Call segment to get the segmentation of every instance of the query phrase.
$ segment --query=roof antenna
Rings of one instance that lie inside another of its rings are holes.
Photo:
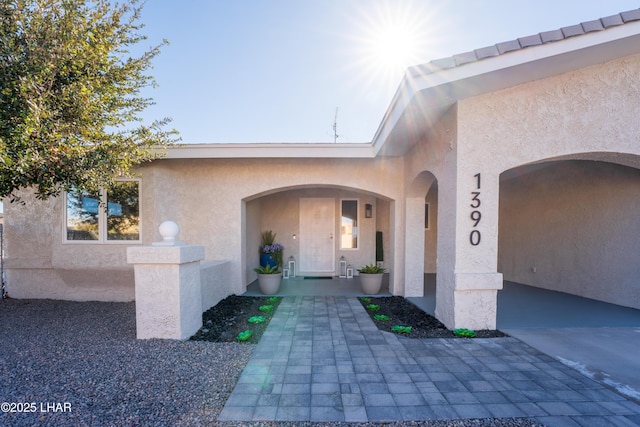
[[[338,106],[336,109],[333,126],[334,138],[334,143],[337,143],[337,139],[339,136],[337,133],[337,124]]]

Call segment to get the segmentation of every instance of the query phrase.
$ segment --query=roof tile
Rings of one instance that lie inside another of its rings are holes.
[[[564,36],[561,30],[557,29],[559,30],[548,31],[540,33],[540,38],[541,36],[542,43],[546,43],[551,42],[562,40],[564,39]]]
[[[562,40],[566,38],[582,35],[586,33],[603,30],[630,22],[640,21],[640,9],[635,9],[599,19],[561,28],[557,30],[542,32],[538,34],[500,43],[449,57],[437,59],[428,63],[411,67],[406,71],[410,74],[428,74],[457,67],[469,63],[529,47]]]
[[[430,64],[437,69],[447,69],[456,67],[456,65],[455,61],[453,57],[446,57],[430,61]]]
[[[542,40],[540,34],[519,38],[518,41],[519,43],[522,48],[538,45],[542,44]]]
[[[599,20],[595,20],[581,23],[581,25],[585,33],[604,30],[604,28],[600,20],[598,19]]]
[[[496,47],[498,50],[500,54],[502,54],[510,51],[519,50],[521,47],[518,41],[516,40],[511,40],[513,41],[502,42],[497,44]]]
[[[632,10],[620,13],[620,14],[622,18],[623,22],[627,23],[628,22],[640,20],[640,9],[634,9],[636,10]]]
[[[565,37],[566,38],[577,36],[584,34],[584,30],[580,24],[575,25],[561,28],[561,30]]]
[[[480,48],[475,50],[475,54],[478,60],[495,56],[498,56],[500,53],[498,49],[495,45],[491,45],[493,46],[489,46],[482,48]]]
[[[604,27],[607,28],[624,24],[624,22],[621,17],[619,13],[615,15],[610,16],[602,18],[601,17],[601,21]]]
[[[477,61],[477,58],[474,51],[469,51],[471,52],[467,52],[459,54],[454,55],[453,57],[456,64],[458,66],[468,63]]]

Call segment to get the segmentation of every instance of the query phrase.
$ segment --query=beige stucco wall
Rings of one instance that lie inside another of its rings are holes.
[[[148,169],[154,170],[154,188],[171,188],[172,191],[155,201],[154,212],[146,215],[148,222],[159,223],[167,219],[175,220],[181,227],[181,239],[192,244],[201,244],[205,246],[207,259],[230,259],[232,263],[232,293],[244,293],[247,284],[253,280],[252,269],[257,261],[257,249],[260,243],[259,234],[267,224],[261,218],[258,226],[256,216],[268,213],[269,196],[277,198],[282,191],[302,187],[329,187],[358,189],[362,193],[376,194],[387,199],[401,199],[403,166],[402,159],[213,159],[209,160],[161,160],[143,169],[143,181]],[[271,227],[279,236],[288,238],[293,231]],[[247,227],[248,239],[242,239],[243,219],[251,227]],[[289,210],[297,212],[293,199],[286,201]],[[291,241],[281,241],[286,248]],[[260,205],[254,205],[254,201],[259,199]]]
[[[459,154],[469,158],[464,162],[469,165],[476,165],[501,172],[521,165],[552,158],[575,157],[575,153],[586,153],[579,157],[625,163],[639,167],[640,161],[637,157],[616,154],[621,153],[640,155],[640,122],[637,118],[640,107],[640,55],[625,58],[554,77],[521,85],[516,87],[461,101],[458,106],[460,143]]]
[[[156,227],[164,221],[173,219],[180,227],[179,240],[192,245],[204,245],[207,261],[230,260],[229,279],[220,292],[213,290],[214,295],[242,294],[251,280],[252,269],[256,264],[261,232],[280,211],[279,202],[287,203],[287,213],[298,215],[290,193],[281,193],[287,189],[317,187],[337,189],[332,193],[338,199],[344,195],[356,194],[364,210],[364,202],[375,204],[376,197],[389,201],[392,208],[402,207],[403,159],[244,159],[166,160],[157,161],[140,169],[142,246],[161,239]],[[134,299],[133,269],[126,261],[126,245],[63,244],[63,207],[62,198],[39,202],[27,196],[25,206],[14,205],[6,207],[8,291],[17,298],[48,298],[125,301]],[[350,255],[355,266],[366,258],[374,259],[376,217],[363,223],[372,225],[363,236],[363,246],[357,257]],[[397,284],[393,292],[402,293],[402,270],[394,274]],[[290,236],[294,230],[277,225],[272,228],[282,236]],[[296,196],[305,194],[305,190],[298,190]],[[391,264],[386,266],[392,271],[397,269]],[[396,227],[403,227],[401,218]],[[402,240],[403,233],[395,233]],[[393,245],[403,244],[393,240]]]
[[[24,203],[5,203],[5,226],[7,291],[12,298],[47,298],[84,301],[88,300],[105,301],[132,301],[134,297],[134,281],[133,268],[126,263],[126,245],[116,244],[103,245],[93,244],[62,244],[64,230],[62,198],[51,198],[46,201],[37,200],[29,190],[20,193]]]
[[[640,121],[636,119],[640,106],[640,56],[633,56],[466,100],[458,102],[458,183],[467,185],[467,191],[458,191],[458,206],[468,206],[470,187],[474,173],[482,173],[482,247],[471,248],[464,240],[468,238],[463,232],[457,238],[456,269],[487,270],[497,267],[499,174],[515,167],[551,159],[577,159],[600,160],[640,167]],[[599,276],[589,285],[584,284],[582,274],[568,271],[575,267],[577,260],[561,259],[568,263],[566,267],[556,266],[553,282],[547,276],[546,286],[592,296],[605,294],[595,289],[608,285],[594,283],[604,277]],[[561,217],[574,215],[573,209],[551,197],[543,197],[545,191],[553,192],[550,188],[539,192],[542,200],[557,207],[560,202],[564,208],[557,211]],[[566,252],[587,258],[587,253],[575,249],[572,245],[582,246],[584,242],[578,236],[564,235],[568,238],[576,238],[565,243]],[[458,230],[470,229],[468,214],[458,214]],[[623,301],[631,290],[618,289],[619,295],[606,297],[608,301]],[[586,190],[578,195],[570,196],[584,199],[587,195]],[[562,284],[566,280],[576,280],[575,284]],[[597,248],[588,257],[598,257]],[[632,210],[625,210],[625,215],[634,215]],[[531,283],[545,283],[544,279],[538,279]],[[440,201],[442,206],[443,190],[441,186]],[[627,286],[638,287],[626,280]],[[628,196],[635,190],[626,189]],[[528,244],[524,239],[519,245]],[[547,228],[554,225],[546,222]]]
[[[640,214],[640,170],[608,163],[587,161],[563,161],[547,163],[537,168],[520,168],[506,174],[501,184],[500,209],[500,238],[499,267],[507,280],[584,296],[621,305],[640,308]]]

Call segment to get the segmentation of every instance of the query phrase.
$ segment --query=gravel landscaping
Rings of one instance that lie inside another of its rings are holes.
[[[0,398],[4,402],[36,404],[36,411],[31,413],[0,413],[0,425],[25,426],[145,426],[149,425],[178,426],[206,425],[251,426],[374,426],[376,423],[276,423],[268,422],[240,423],[216,421],[242,370],[251,356],[255,345],[246,343],[160,340],[136,340],[135,335],[135,304],[8,299],[0,302]],[[517,419],[484,419],[391,423],[390,426],[540,426],[527,420]],[[71,411],[63,412],[46,411],[47,404],[70,404]],[[215,309],[210,314],[216,318]]]

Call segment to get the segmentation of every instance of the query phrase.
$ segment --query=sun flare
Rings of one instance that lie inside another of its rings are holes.
[[[434,43],[433,30],[433,13],[425,8],[423,3],[409,2],[392,2],[376,3],[376,7],[361,11],[356,27],[357,35],[356,40],[356,58],[357,66],[373,81],[377,81],[387,85],[397,85],[407,67],[430,61],[430,47]]]
[[[397,24],[391,24],[380,28],[372,29],[372,33],[368,48],[369,52],[368,59],[375,68],[394,70],[403,70],[412,65],[414,65],[420,61],[419,34],[414,30],[405,26]]]

